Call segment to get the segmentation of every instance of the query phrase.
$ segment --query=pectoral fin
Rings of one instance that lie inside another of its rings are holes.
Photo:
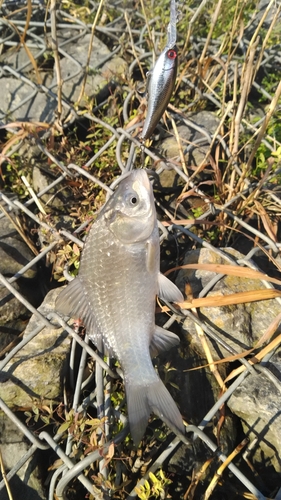
[[[152,273],[156,272],[156,267],[158,251],[157,245],[154,240],[149,240],[147,243],[147,247],[146,264],[147,272]]]
[[[150,354],[152,358],[158,355],[160,352],[168,350],[178,344],[180,341],[179,337],[175,334],[158,326],[155,326],[155,332],[152,339],[150,346]]]
[[[81,280],[77,277],[65,287],[58,296],[55,306],[56,311],[65,316],[81,319],[87,328],[87,332],[91,340],[101,352],[103,349],[103,341],[102,336],[95,323],[95,317],[85,294]]]
[[[182,293],[180,291],[176,285],[170,281],[167,277],[160,273],[159,272],[158,278],[159,290],[159,294],[158,292],[159,297],[170,302],[183,302],[184,300]]]

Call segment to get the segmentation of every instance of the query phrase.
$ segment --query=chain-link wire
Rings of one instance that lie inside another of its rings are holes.
[[[66,187],[67,183],[89,181],[110,195],[117,182],[109,185],[93,174],[91,168],[115,143],[115,174],[119,180],[130,171],[141,152],[152,160],[158,176],[166,170],[173,170],[193,191],[203,198],[206,208],[197,220],[205,221],[217,214],[225,214],[247,230],[253,238],[258,238],[267,252],[280,253],[280,244],[243,220],[232,212],[232,207],[257,188],[257,183],[247,181],[245,189],[235,194],[221,206],[199,188],[199,183],[180,167],[179,159],[165,160],[161,155],[140,143],[134,132],[137,126],[112,126],[97,113],[99,105],[91,111],[83,112],[69,99],[62,97],[61,102],[64,114],[62,123],[57,124],[58,95],[57,90],[58,82],[54,79],[46,84],[35,79],[31,70],[41,65],[50,52],[51,18],[42,1],[32,1],[32,13],[24,45],[33,54],[25,62],[9,64],[9,56],[19,50],[26,25],[25,14],[26,2],[7,1],[2,3],[1,34],[1,78],[11,78],[25,96],[18,102],[11,97],[8,109],[0,112],[0,123],[10,136],[18,139],[3,154],[2,163],[10,160],[26,144],[36,145],[40,152],[40,162],[53,167],[49,170],[55,178],[35,194],[38,201]],[[55,313],[45,315],[37,310],[18,290],[15,285],[30,269],[46,260],[61,242],[67,243],[71,242],[83,248],[83,241],[80,235],[87,221],[74,230],[58,228],[34,208],[34,197],[22,199],[15,195],[11,197],[3,191],[0,195],[1,205],[4,209],[0,218],[15,218],[19,212],[40,231],[49,235],[49,244],[44,244],[39,253],[11,277],[0,275],[0,283],[37,318],[37,327],[21,340],[0,362],[1,375],[8,376],[5,367],[21,349],[34,339],[43,329],[63,327],[73,339],[69,363],[70,379],[74,396],[72,407],[75,413],[83,411],[85,414],[90,406],[108,406],[108,400],[104,401],[104,393],[111,392],[108,376],[115,380],[123,374],[113,370],[109,362],[105,362],[77,332]],[[104,442],[100,448],[78,460],[72,455],[72,434],[65,443],[59,434],[52,436],[49,431],[42,431],[37,437],[0,398],[0,408],[17,427],[31,444],[29,450],[7,474],[9,481],[38,449],[52,449],[62,463],[53,474],[49,487],[49,498],[64,499],[67,486],[76,477],[90,494],[99,495],[86,471],[91,464],[104,459],[113,441],[116,445],[123,442],[128,432],[125,418],[116,407],[115,409],[124,426],[112,441]],[[47,143],[52,139],[56,125],[67,131],[77,119],[81,117],[103,128],[110,136],[94,154],[89,156],[85,164],[78,165],[71,161],[63,161],[58,154],[49,151]],[[71,55],[71,43],[79,44],[82,39],[91,32],[91,25],[58,8],[56,14],[57,39],[59,56],[66,59],[71,70],[63,79],[63,85],[84,76],[85,66]],[[207,435],[206,427],[222,406],[251,373],[271,379],[281,392],[281,382],[271,371],[270,367],[252,365],[242,357],[239,361],[245,370],[230,384],[225,392],[209,410],[198,426],[190,425],[186,427],[187,437],[191,433],[203,442],[222,463],[228,459]],[[237,260],[222,250],[205,241],[192,231],[193,223],[182,225],[171,222],[168,228],[163,227],[167,234],[185,234],[194,242],[217,254],[228,264],[255,268],[252,258],[258,247],[254,248],[241,260]],[[231,159],[231,153],[224,137],[219,134],[214,135],[170,107],[170,115],[201,135],[184,149],[184,155],[204,145],[220,144],[227,161]],[[96,28],[96,36],[105,35],[113,41],[114,49],[100,60],[95,71],[123,51],[119,41],[123,32],[127,32],[122,2],[114,4],[120,15],[114,21]],[[50,111],[42,111],[42,116],[36,125],[39,129],[43,122],[49,125],[44,132],[33,134],[22,122],[29,121],[27,109],[32,110],[37,98],[43,95]],[[186,436],[179,436],[152,462],[137,486],[143,485],[150,473],[158,470],[181,442],[188,443]],[[250,493],[260,500],[265,500],[265,496],[260,492],[253,479],[249,480],[235,464],[228,463],[227,467]],[[211,338],[222,344],[233,355],[237,354],[226,341],[222,341],[214,330],[192,312],[183,311]],[[139,61],[148,61],[152,53],[145,51],[144,37],[147,27],[140,30],[132,30]],[[96,389],[85,398],[84,393],[85,386],[91,391],[92,374],[84,382],[82,377],[88,355],[96,362]],[[185,84],[195,89],[200,99],[207,101],[221,111],[221,102],[210,92],[201,90],[187,78],[182,78]],[[123,103],[123,123],[128,122],[135,92],[124,85],[127,95]],[[267,67],[281,62],[275,51],[267,50],[262,63]],[[204,296],[223,275],[218,275],[203,289],[200,296]],[[206,40],[193,40],[194,48],[199,52]],[[96,12],[95,2],[89,2],[88,18]],[[165,327],[171,327],[179,318],[173,313]],[[134,59],[127,71],[131,77],[138,63]],[[265,137],[267,147],[273,150],[279,143],[272,144],[271,138]],[[233,167],[239,176],[244,175],[234,158]],[[230,78],[234,78],[236,63],[230,63]],[[280,198],[267,190],[267,195],[272,196],[280,206]],[[255,81],[254,86],[267,96],[266,91]],[[173,222],[173,214],[165,207],[165,213]],[[78,376],[74,377],[74,366],[78,359]],[[209,47],[215,53],[218,48],[215,43]],[[134,488],[127,499],[137,496]],[[0,484],[0,492],[6,487],[3,480]],[[244,126],[249,129],[250,125],[244,119]],[[66,267],[64,275],[70,277]],[[264,286],[273,287],[267,281]],[[77,344],[82,348],[78,353]],[[15,114],[22,118],[14,119]],[[160,37],[159,33],[155,33],[156,38]],[[270,355],[263,362],[269,361]],[[275,498],[280,498],[280,491]]]

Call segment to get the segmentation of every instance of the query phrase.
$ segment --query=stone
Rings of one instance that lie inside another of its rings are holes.
[[[255,444],[252,449],[251,460],[259,464],[261,471],[270,464],[277,473],[281,473],[281,418],[280,414],[281,398],[280,388],[281,358],[281,349],[279,348],[271,359],[268,368],[275,378],[276,386],[265,374],[257,371],[256,375],[249,374],[233,393],[227,403],[231,411],[240,419],[245,433],[251,441],[256,440]],[[228,306],[215,307],[201,307],[198,311],[199,317],[216,332],[217,336],[224,341],[238,353],[252,348],[265,332],[270,324],[280,312],[280,304],[274,299]],[[266,288],[264,284],[258,280],[228,276],[224,276],[209,292],[207,296],[217,297],[219,306],[220,297],[233,293]],[[176,283],[184,291],[186,283],[190,287],[195,298],[215,275],[207,270],[180,270]],[[193,321],[188,317],[184,320],[183,332],[188,342],[189,353],[197,353],[197,367],[208,363]],[[199,250],[186,252],[184,264],[198,263],[205,264],[225,264],[225,260],[217,254],[208,249],[203,248]],[[211,392],[208,397],[217,400],[220,394],[218,385],[208,367],[205,376],[208,386],[202,384],[202,390]],[[208,344],[214,360],[218,360],[231,354],[216,341],[211,339]],[[232,366],[226,363],[216,365],[223,379],[231,372]],[[243,257],[241,253],[231,248],[226,248],[222,251],[238,260]],[[186,384],[187,378],[184,386],[180,385],[181,381],[177,382],[183,391],[182,405],[181,409],[185,408],[184,398],[189,388]],[[205,371],[200,370],[197,376],[202,378]],[[200,391],[197,380],[197,390]],[[198,393],[197,399],[201,397]]]
[[[58,190],[56,186],[47,190],[46,194],[42,195],[40,199],[43,203],[44,207],[47,211],[50,207],[55,208],[64,208],[66,203],[70,196],[66,189],[62,190]],[[34,165],[32,173],[32,183],[35,194],[41,191],[49,186],[53,180],[51,177],[40,168]]]
[[[17,231],[11,221],[8,218],[4,217],[0,219],[0,272],[6,276],[12,276],[18,272],[21,268],[29,263],[34,256],[32,252]],[[25,272],[24,277],[30,279],[36,277],[36,267],[34,266]]]
[[[245,433],[251,442],[255,440],[255,445],[252,450],[251,459],[263,468],[266,462],[271,463],[277,473],[281,474],[281,416],[280,412],[281,404],[280,379],[281,367],[281,349],[279,348],[270,361],[269,370],[279,375],[277,380],[279,380],[279,388],[263,373],[258,372],[254,375],[252,374],[248,375],[231,396],[227,403],[232,412],[236,414],[240,419]]]
[[[9,219],[5,217],[0,219],[0,273],[7,278],[14,276],[26,265],[31,261],[34,256],[32,252],[23,240]],[[7,289],[4,285],[0,285],[0,353],[11,342],[15,340],[18,334],[25,329],[27,320],[30,316],[28,309],[11,293]],[[13,287],[26,298],[36,307],[40,296],[38,292],[37,271],[36,266],[33,266],[25,272],[23,276],[13,283]]]
[[[54,113],[57,108],[57,104],[56,100],[42,92],[37,92],[33,95],[35,89],[29,85],[22,81],[13,77],[5,77],[7,76],[1,78],[1,87],[2,91],[0,95],[0,108],[1,112],[0,119],[8,123],[12,121],[36,121],[50,123],[54,120]]]
[[[215,132],[219,124],[219,118],[213,113],[205,110],[195,113],[187,114],[187,118],[194,122],[194,124],[200,126],[210,134]],[[191,143],[199,139],[203,139],[205,137],[203,133],[188,125],[182,124],[177,127],[183,150]],[[197,147],[196,144],[192,150],[185,154],[186,162],[187,165],[196,167],[201,163],[209,149],[209,143],[206,137],[206,142],[200,143]],[[174,136],[169,136],[162,141],[159,145],[160,153],[167,158],[175,158],[179,156],[179,149],[177,141]]]
[[[40,452],[36,451],[34,454],[9,481],[9,485],[14,499],[35,500],[44,500],[47,498],[42,483],[41,472],[38,463],[38,457]],[[28,451],[31,445],[23,439],[23,435],[15,424],[4,414],[0,412],[0,447],[6,475]],[[0,496],[1,500],[9,500],[5,486],[0,492]],[[0,482],[1,484],[2,476]]]
[[[219,307],[201,307],[199,315],[206,323],[214,329],[219,337],[230,345],[237,353],[251,348],[263,335],[271,322],[280,313],[280,306],[274,298],[270,300]],[[217,297],[219,302],[221,296],[239,292],[261,289],[266,288],[260,280],[246,279],[233,276],[224,276],[212,289],[208,294],[208,297]],[[181,270],[177,279],[177,284],[183,290],[186,282],[190,286],[195,297],[197,297],[199,293],[209,282],[216,274],[208,271],[196,270]],[[225,260],[217,254],[207,249],[203,249],[187,252],[184,260],[184,264],[198,263],[205,264],[226,264]],[[191,319],[185,318],[183,329],[187,331],[199,348],[201,344],[197,337],[196,329],[194,323]],[[212,342],[211,350],[215,360],[229,355],[229,352],[221,346]],[[239,252],[231,248],[224,248],[224,252],[236,259],[240,259],[244,256]]]
[[[88,98],[98,94],[108,83],[111,79],[118,78],[127,71],[127,64],[124,59],[118,56],[110,56],[110,51],[107,46],[96,37],[94,37],[92,45],[92,50],[89,62],[89,71],[86,79],[83,97],[79,104],[86,104]],[[84,79],[84,70],[86,66],[89,46],[91,35],[87,34],[79,39],[79,45],[74,43],[63,45],[63,48],[71,58],[66,56],[60,59],[61,77],[63,81],[62,88],[62,93],[64,98],[74,103],[78,100],[81,91],[81,87]],[[54,71],[53,85],[57,83],[57,77]],[[56,85],[53,90],[56,91]],[[108,57],[109,60],[105,61]]]
[[[18,407],[31,407],[34,400],[46,401],[46,403],[51,401],[60,399],[62,395],[62,381],[67,369],[71,340],[66,331],[62,328],[50,328],[44,327],[42,331],[20,350],[10,361],[4,368],[2,372],[1,397],[10,408],[15,409]],[[42,304],[38,309],[45,317],[54,310],[55,301],[60,289],[59,288],[49,291]],[[34,330],[38,325],[38,319],[36,315],[32,315],[24,334],[24,338]]]
[[[0,286],[0,352],[11,342],[17,337],[17,335],[23,331],[26,325],[26,321],[28,317],[28,310],[13,294],[9,292],[5,286]],[[14,283],[13,285],[16,290],[20,292],[20,288],[18,284]]]
[[[27,73],[33,70],[33,66],[31,62],[30,58],[25,48],[22,46],[14,51],[14,48],[5,54],[5,63],[17,71],[23,73]],[[32,47],[28,46],[28,48],[35,60],[41,55],[44,49],[44,45],[40,41],[39,39],[32,39]]]

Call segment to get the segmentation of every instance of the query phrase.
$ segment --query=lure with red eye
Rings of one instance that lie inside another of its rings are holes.
[[[143,141],[149,138],[152,134],[168,105],[173,91],[177,72],[177,47],[165,47],[165,48],[158,58],[154,67],[149,76],[147,89],[148,99],[147,114],[142,131],[139,137]]]
[[[176,59],[177,55],[177,54],[176,50],[171,49],[171,51],[170,49],[167,53],[168,58],[174,60],[172,59]]]

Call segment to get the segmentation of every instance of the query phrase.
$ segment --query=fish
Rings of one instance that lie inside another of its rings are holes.
[[[150,138],[167,107],[173,91],[177,73],[178,57],[178,53],[176,45],[177,35],[176,29],[177,17],[176,0],[171,0],[170,9],[170,22],[167,28],[168,36],[167,44],[157,60],[152,71],[148,72],[147,87],[147,101],[148,99],[147,113],[142,131],[139,136],[140,141],[144,141]]]
[[[182,302],[184,298],[176,285],[160,273],[160,248],[158,227],[152,187],[145,169],[132,170],[127,177],[122,179],[113,194],[105,204],[89,231],[81,257],[78,274],[62,291],[57,298],[55,308],[61,315],[81,319],[85,325],[90,339],[101,352],[105,352],[119,361],[123,372],[130,432],[135,445],[139,444],[145,432],[149,417],[152,411],[159,416],[171,429],[184,434],[184,427],[181,415],[175,402],[155,370],[151,359],[163,350],[167,350],[179,343],[179,338],[175,334],[155,325],[155,300],[157,295],[169,301]]]

